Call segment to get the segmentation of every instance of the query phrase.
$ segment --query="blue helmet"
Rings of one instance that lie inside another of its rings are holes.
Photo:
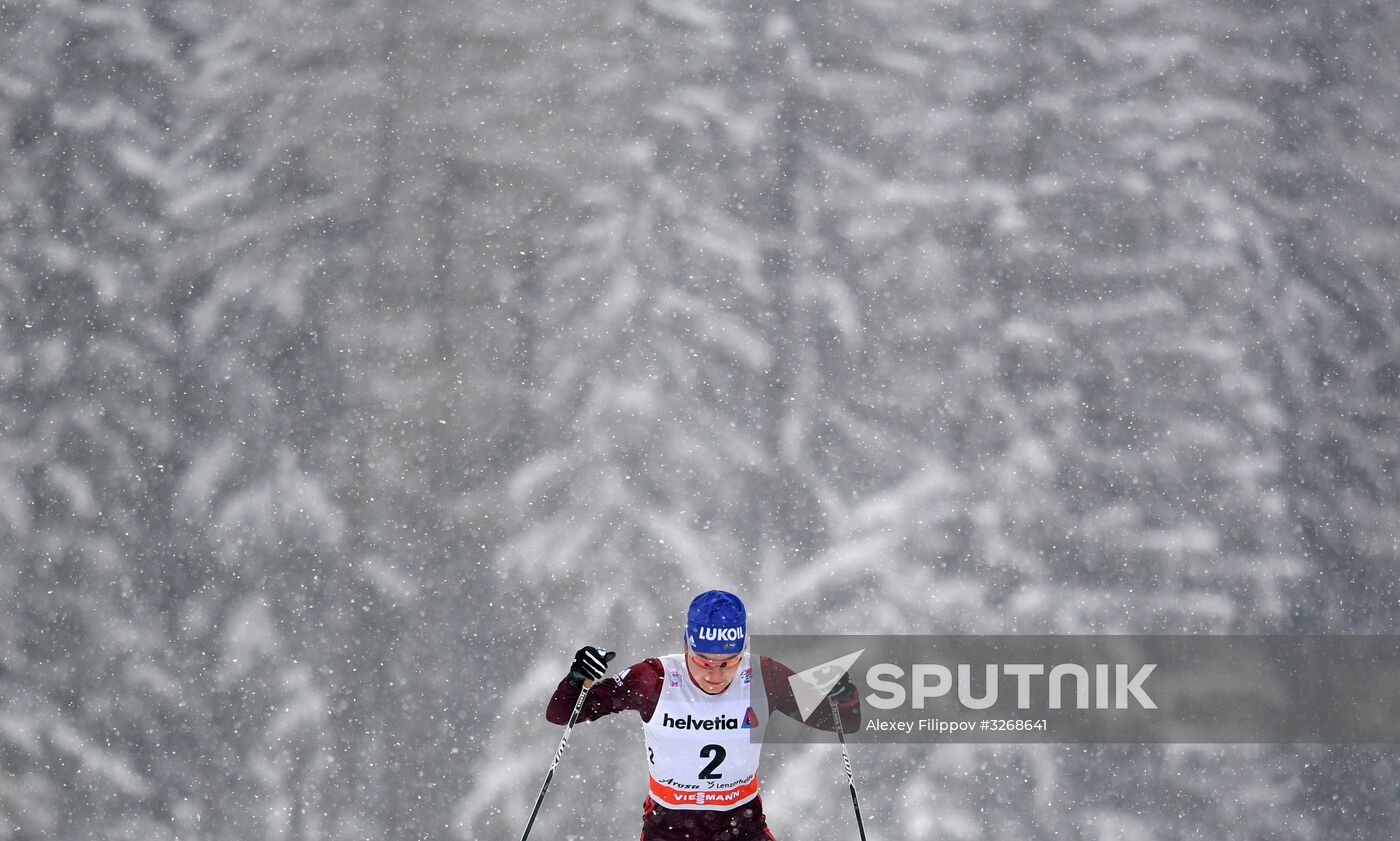
[[[686,641],[692,651],[702,654],[727,654],[743,650],[746,638],[746,612],[742,601],[734,594],[721,590],[709,590],[695,597],[689,607],[687,623]]]

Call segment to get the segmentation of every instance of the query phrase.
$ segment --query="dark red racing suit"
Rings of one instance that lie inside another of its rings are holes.
[[[760,795],[747,802],[728,810],[684,810],[670,809],[658,803],[648,794],[643,803],[642,841],[774,841],[767,826]],[[609,678],[599,681],[592,686],[578,717],[579,723],[626,710],[638,711],[643,721],[649,721],[657,705],[665,678],[664,667],[659,659],[651,657],[619,673],[623,679]],[[769,710],[781,712],[802,722],[788,679],[793,670],[769,658],[759,656],[760,668]],[[549,703],[546,716],[551,723],[563,725],[567,722],[581,690],[566,680],[561,681]],[[860,722],[859,695],[855,694],[840,704],[842,729],[846,732],[857,732]],[[824,704],[807,721],[807,725],[835,732],[830,706]]]

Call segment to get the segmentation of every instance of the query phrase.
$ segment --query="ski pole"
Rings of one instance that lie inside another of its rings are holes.
[[[828,696],[828,700],[832,711],[835,729],[841,744],[845,769],[848,779],[849,788],[861,841],[866,841],[866,837],[858,801],[851,763],[841,722],[839,706],[836,700]]]
[[[553,776],[555,769],[559,763],[566,747],[571,730],[576,722],[594,680],[584,680],[581,691],[573,709],[543,784],[536,800],[526,827],[520,841],[526,841],[531,830]],[[615,656],[615,652],[604,652],[604,662],[608,662]]]

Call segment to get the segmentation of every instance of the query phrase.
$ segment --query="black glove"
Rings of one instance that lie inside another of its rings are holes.
[[[850,678],[849,673],[844,673],[841,677],[828,693],[829,697],[840,703],[844,702],[853,696],[856,692],[856,688]]]
[[[609,662],[616,656],[616,652],[603,650],[593,646],[586,646],[577,651],[567,680],[572,684],[581,687],[585,681],[595,681],[601,678],[606,674]]]

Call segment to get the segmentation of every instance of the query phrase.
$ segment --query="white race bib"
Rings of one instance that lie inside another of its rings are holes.
[[[761,749],[761,736],[751,739],[769,715],[761,691],[757,706],[750,691],[755,681],[749,653],[743,653],[733,681],[722,693],[707,695],[688,675],[684,654],[673,654],[659,658],[665,670],[663,687],[653,714],[644,726],[652,798],[670,809],[729,809],[753,799],[758,793],[757,771]]]

